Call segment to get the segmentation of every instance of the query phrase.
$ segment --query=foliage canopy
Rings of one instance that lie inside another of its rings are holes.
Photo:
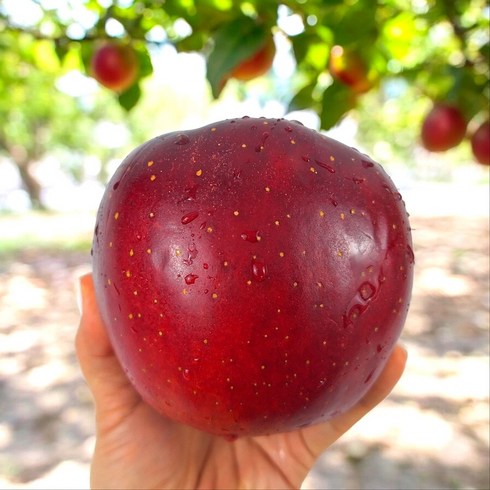
[[[290,82],[287,104],[290,109],[314,109],[320,117],[322,129],[329,129],[358,103],[348,87],[330,76],[327,68],[331,46],[338,45],[357,51],[369,68],[369,76],[377,86],[390,79],[402,79],[429,98],[454,102],[462,108],[469,119],[487,109],[489,101],[489,8],[485,0],[284,0],[280,2],[272,0],[92,0],[65,2],[32,0],[38,11],[31,23],[18,24],[5,8],[0,11],[0,23],[7,32],[28,35],[37,41],[31,55],[40,50],[48,50],[50,42],[61,64],[68,58],[78,57],[88,73],[93,50],[101,40],[112,38],[124,39],[132,44],[138,55],[141,68],[137,82],[118,97],[120,104],[128,110],[136,105],[141,95],[140,82],[153,71],[147,48],[153,44],[171,43],[181,52],[198,51],[207,59],[207,76],[214,96],[218,98],[229,71],[257,51],[271,33],[288,39],[296,64],[295,73]],[[287,28],[294,21],[294,29]]]

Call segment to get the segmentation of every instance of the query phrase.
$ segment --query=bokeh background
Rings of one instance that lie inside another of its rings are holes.
[[[321,457],[303,487],[321,489],[489,489],[489,168],[474,161],[469,137],[488,116],[489,5],[483,0],[284,1],[180,0],[161,2],[145,0],[0,0],[0,488],[88,488],[89,465],[94,443],[93,405],[76,361],[73,342],[78,322],[77,278],[90,270],[90,248],[96,210],[108,178],[129,150],[153,136],[170,131],[193,128],[228,117],[259,116],[292,118],[368,153],[385,167],[403,196],[411,217],[416,265],[413,299],[402,341],[410,351],[406,373],[390,397]],[[140,70],[135,83],[121,94],[106,89],[90,76],[90,60],[100,40],[131,42],[138,55]],[[437,100],[457,105],[468,120],[468,138],[456,147],[440,154],[428,152],[420,143],[420,128],[427,112]],[[214,60],[228,59],[228,68],[250,54],[240,49],[225,50],[218,40],[228,37],[230,47],[242,44],[257,49],[248,27],[253,19],[258,39],[272,34],[277,51],[270,71],[246,83],[231,79],[222,87],[213,80],[226,75]],[[352,88],[334,79],[327,66],[331,47],[340,44],[360,53],[369,73],[370,89],[354,96]]]

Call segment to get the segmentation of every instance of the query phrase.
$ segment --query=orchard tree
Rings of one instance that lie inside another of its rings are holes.
[[[30,0],[37,13],[36,19],[29,23],[17,24],[10,11],[0,9],[0,23],[6,33],[21,31],[35,41],[52,43],[61,62],[74,54],[81,59],[86,72],[113,89],[119,103],[129,111],[141,98],[141,81],[153,72],[148,48],[153,44],[172,44],[180,52],[199,52],[205,57],[209,84],[213,98],[218,98],[231,79],[235,78],[244,82],[267,72],[273,62],[275,47],[271,40],[281,38],[288,43],[296,68],[285,89],[275,93],[290,111],[307,109],[317,112],[322,130],[332,128],[347,114],[357,109],[372,92],[385,92],[387,86],[403,83],[422,98],[437,106],[443,104],[457,108],[472,132],[487,120],[490,96],[489,77],[489,7],[486,0],[360,0],[353,2],[314,0],[168,0],[164,2],[153,0],[82,0],[70,2],[71,9],[63,2]]]
[[[60,150],[66,154],[87,153],[98,154],[103,158],[101,151],[92,141],[95,121],[106,119],[115,112],[106,98],[101,111],[101,104],[96,100],[84,105],[77,99],[55,88],[61,74],[59,60],[56,55],[52,41],[35,39],[32,35],[12,30],[3,33],[0,37],[0,86],[1,90],[0,103],[0,153],[8,155],[18,171],[33,208],[44,209],[41,185],[33,171],[35,164],[48,154]],[[81,180],[80,169],[69,165],[74,158],[60,158],[60,165],[76,180]],[[76,63],[76,57],[71,63]]]

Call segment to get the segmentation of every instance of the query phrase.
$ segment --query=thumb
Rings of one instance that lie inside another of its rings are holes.
[[[75,341],[76,351],[81,370],[93,395],[98,414],[106,412],[118,412],[122,409],[132,406],[141,399],[128,380],[114,352],[104,324],[100,315],[96,300],[92,276],[91,273],[80,277],[81,308],[82,312],[79,326]]]

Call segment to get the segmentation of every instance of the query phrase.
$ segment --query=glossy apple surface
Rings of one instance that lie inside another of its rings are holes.
[[[410,300],[414,258],[408,219],[401,196],[381,166],[359,152],[297,123],[285,120],[244,118],[223,121],[198,129],[161,135],[137,148],[121,164],[109,184],[99,209],[93,244],[94,279],[101,312],[117,354],[126,373],[146,401],[164,415],[203,430],[228,437],[286,431],[324,421],[348,409],[363,396],[377,378],[402,330]]]
[[[132,85],[136,79],[138,71],[138,61],[132,46],[109,42],[97,48],[91,60],[91,68],[92,76],[100,83],[104,86],[112,90],[120,92],[124,91]]]
[[[480,125],[471,138],[471,146],[473,154],[475,158],[480,164],[485,165],[490,165],[490,122],[486,121]]]
[[[435,152],[445,151],[459,145],[464,138],[466,133],[467,123],[459,108],[451,105],[441,103],[434,106],[425,118],[422,125],[421,134],[422,144],[427,150]]]

